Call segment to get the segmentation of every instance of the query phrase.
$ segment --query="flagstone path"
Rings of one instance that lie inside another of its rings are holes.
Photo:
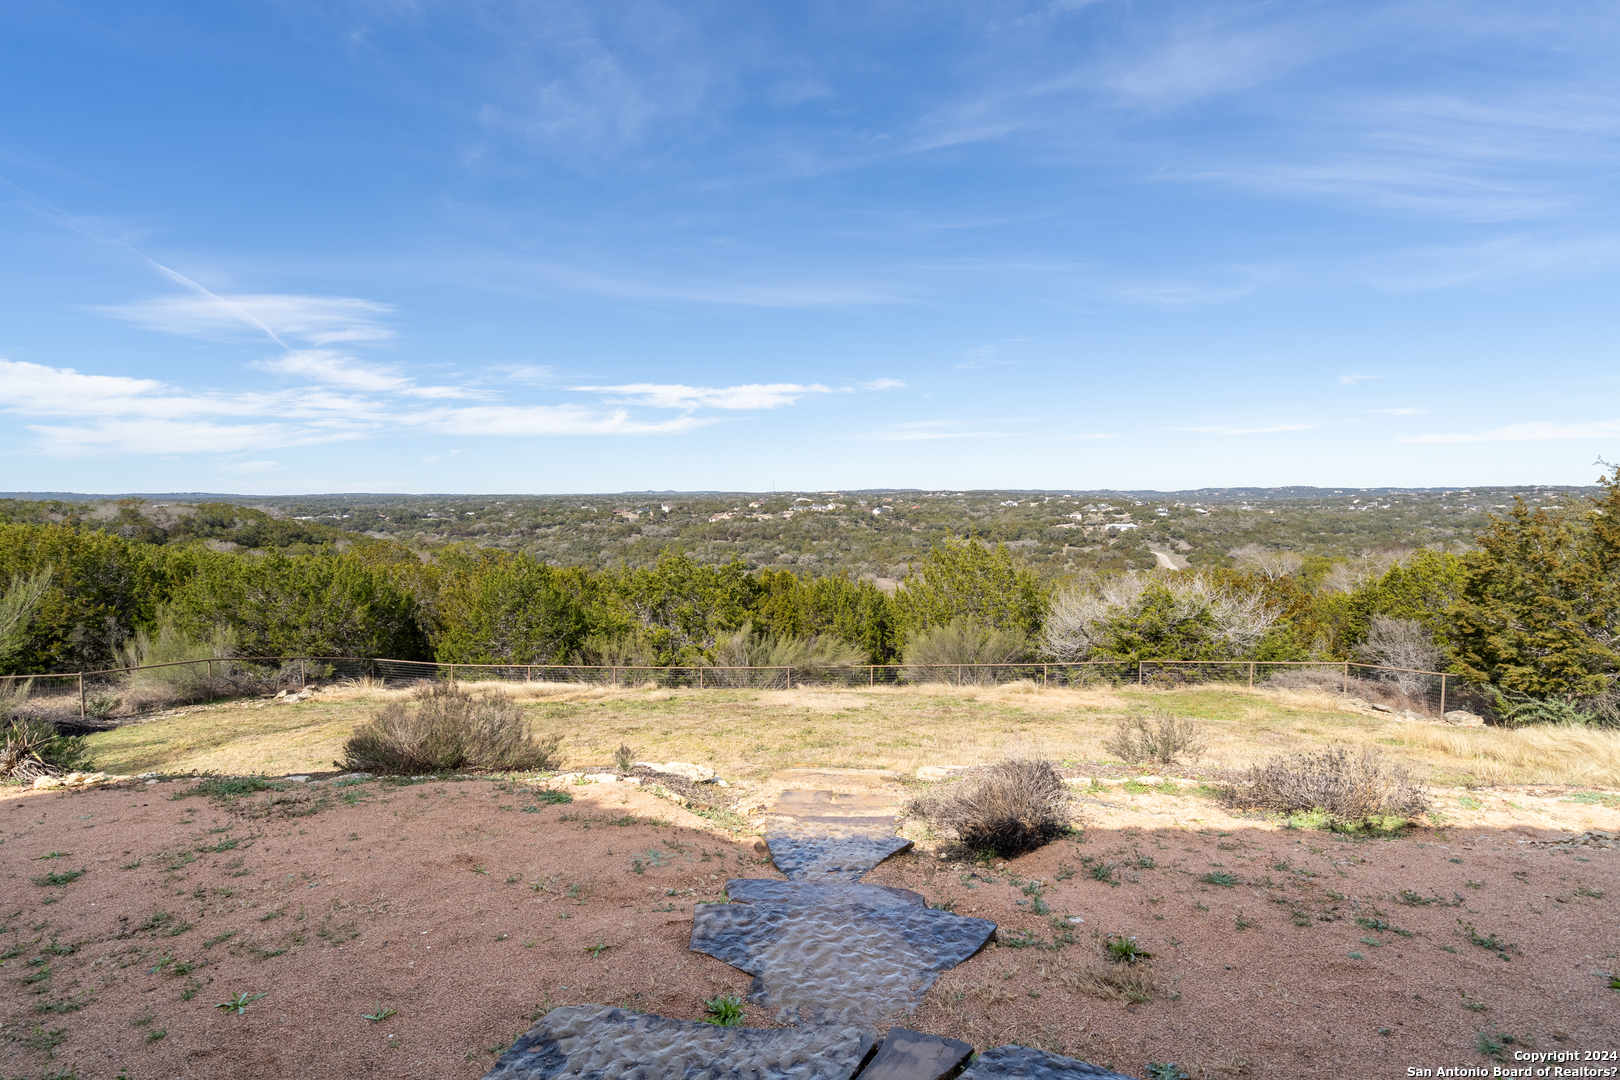
[[[787,879],[731,879],[725,887],[729,903],[700,905],[694,913],[692,947],[755,976],[747,996],[793,1027],[752,1029],[662,1018],[598,1005],[555,1008],[505,1052],[484,1080],[853,1080],[947,1080],[972,1053],[966,1043],[892,1026],[879,1046],[884,1021],[912,1011],[938,975],[971,957],[994,936],[995,923],[929,908],[918,892],[860,883],[863,874],[912,843],[895,834],[898,798],[856,772],[801,777],[868,789],[853,791],[785,789],[765,811],[765,839],[774,863]],[[984,1052],[960,1080],[1129,1080],[1086,1063],[1009,1045]]]

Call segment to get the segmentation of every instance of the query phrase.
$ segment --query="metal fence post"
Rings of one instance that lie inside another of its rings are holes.
[[[1440,704],[1440,714],[1442,719],[1444,719],[1446,710],[1445,708],[1446,702],[1447,675],[1442,672],[1441,677]]]
[[[869,687],[875,687],[875,665],[871,665],[869,668]]]
[[[1343,672],[1341,686],[1341,694],[1347,694],[1348,688],[1348,672],[1349,662],[1345,661],[1343,665]]]
[[[1255,673],[1256,667],[1255,662],[1251,661],[1249,664],[1249,687],[1252,689],[1254,685]]]
[[[1043,664],[1043,671],[1042,688],[1044,689],[1048,687],[1049,683],[1049,664]]]
[[[1145,681],[1143,663],[1139,658],[1138,664],[1139,686],[1144,685]]]
[[[704,670],[700,665],[698,669],[699,673],[699,684],[700,690],[704,685]]]
[[[78,685],[81,707],[81,720],[86,719],[87,713],[86,698],[84,680],[84,673],[81,671],[78,675]]]

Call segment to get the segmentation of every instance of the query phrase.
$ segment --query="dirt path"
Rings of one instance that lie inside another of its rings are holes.
[[[8,901],[0,912],[0,1074],[156,1077],[477,1077],[544,1008],[602,1002],[684,1019],[702,1016],[702,998],[746,992],[745,974],[688,949],[694,904],[715,898],[726,876],[777,877],[749,834],[732,839],[681,808],[640,791],[576,789],[572,804],[549,805],[532,789],[471,780],[406,786],[325,783],[223,803],[183,794],[187,781],[88,792],[0,795],[0,865]],[[933,903],[1001,923],[1004,940],[942,976],[908,1026],[985,1046],[1024,1041],[1142,1076],[1146,1062],[1175,1061],[1196,1077],[1404,1077],[1408,1066],[1490,1065],[1479,1049],[1566,1051],[1620,1050],[1620,993],[1606,987],[1620,963],[1620,850],[1553,845],[1557,828],[1620,828],[1620,812],[1517,791],[1446,811],[1458,824],[1393,840],[1363,840],[1230,818],[1200,798],[1116,789],[1083,792],[1086,833],[998,867],[940,861],[926,840],[867,875],[870,883],[918,889]],[[1097,996],[1096,972],[1139,971],[1154,989],[1141,1004]],[[1153,958],[1134,968],[1102,965],[1097,948],[1110,935],[1134,935]],[[247,996],[240,1015],[214,1006]],[[747,1024],[770,1026],[753,1006]]]

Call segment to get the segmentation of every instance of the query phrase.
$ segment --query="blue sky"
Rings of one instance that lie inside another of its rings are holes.
[[[68,1],[0,7],[0,490],[533,492],[914,486],[1006,488],[1591,483],[1599,456],[1619,460],[1620,18],[1611,4],[1087,2],[921,4],[296,2],[91,4]]]

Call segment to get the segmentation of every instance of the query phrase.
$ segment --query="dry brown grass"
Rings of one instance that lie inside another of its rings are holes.
[[[858,767],[910,772],[923,765],[980,765],[1031,752],[1070,762],[1111,759],[1103,746],[1120,716],[1156,709],[1198,721],[1207,745],[1202,768],[1244,769],[1278,753],[1309,752],[1333,744],[1379,747],[1427,779],[1447,782],[1568,784],[1620,788],[1620,733],[1563,728],[1461,729],[1391,721],[1388,717],[1341,711],[1334,695],[1206,687],[1106,690],[927,686],[844,690],[801,688],[789,691],[641,689],[534,683],[504,686],[546,729],[564,736],[565,767],[606,766],[621,741],[656,759],[706,763],[728,778],[749,781],[786,767]],[[118,772],[307,772],[329,769],[345,738],[379,704],[407,699],[412,691],[354,684],[333,687],[305,703],[264,707],[222,705],[90,736],[98,767]]]
[[[1493,784],[1522,783],[1612,786],[1620,785],[1620,731],[1558,726],[1515,728],[1452,728],[1426,725],[1390,724],[1387,729],[1421,757],[1466,765],[1467,770],[1483,782]]]
[[[1064,986],[1079,993],[1103,999],[1139,1003],[1151,1000],[1158,992],[1152,978],[1144,968],[1134,965],[1112,963],[1093,957],[1058,960],[1050,969],[1050,976]]]

